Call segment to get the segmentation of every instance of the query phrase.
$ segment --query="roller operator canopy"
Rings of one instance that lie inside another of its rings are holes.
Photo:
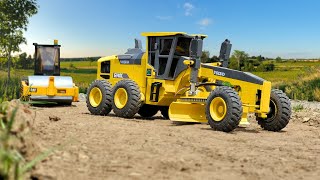
[[[197,36],[202,38],[200,39],[203,39],[207,37],[207,35],[201,34],[188,34],[184,32],[144,32],[140,34],[143,36],[147,36],[145,37],[154,36],[152,37],[157,36],[171,36],[182,35],[188,37],[195,37]]]

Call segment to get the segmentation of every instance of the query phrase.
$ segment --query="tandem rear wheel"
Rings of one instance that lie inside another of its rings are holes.
[[[127,118],[132,118],[139,110],[141,106],[141,96],[139,87],[133,80],[125,79],[126,80],[121,80],[113,87],[112,94],[112,108],[115,114],[120,117]]]
[[[111,101],[112,100],[111,91],[112,88],[110,83],[108,81],[102,80],[94,80],[90,85],[87,91],[86,101],[87,107],[91,114],[98,115],[105,115],[109,114],[112,108]]]

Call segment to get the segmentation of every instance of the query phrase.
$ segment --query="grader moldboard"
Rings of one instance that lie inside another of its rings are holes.
[[[78,97],[79,91],[77,86],[73,82],[72,77],[66,76],[60,76],[60,47],[57,40],[55,40],[53,45],[47,45],[34,43],[35,49],[35,54],[34,75],[22,80],[21,83],[21,92],[22,100],[29,100],[33,101],[32,104],[38,104],[34,101],[39,101],[43,104],[44,103],[49,103],[54,102],[63,105],[71,105],[73,101],[78,101]]]
[[[290,102],[287,96],[280,90],[271,90],[271,83],[250,73],[227,69],[231,48],[231,42],[227,40],[221,44],[220,57],[220,62],[214,63],[201,63],[202,48],[205,35],[191,35],[181,32],[152,32],[141,34],[146,37],[146,52],[142,50],[141,41],[135,39],[135,48],[129,49],[125,54],[105,57],[98,60],[97,73],[97,80],[93,81],[87,91],[87,107],[92,114],[99,115],[107,115],[112,109],[117,117],[132,118],[137,113],[143,117],[152,117],[160,110],[163,116],[175,122],[189,122],[208,123],[213,129],[226,132],[234,130],[238,125],[247,123],[247,113],[255,113],[257,121],[263,129],[271,131],[279,131],[287,125],[290,119],[291,111]]]

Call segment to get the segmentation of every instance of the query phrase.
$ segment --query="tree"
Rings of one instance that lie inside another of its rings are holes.
[[[31,55],[30,54],[27,58],[27,68],[30,69],[34,69],[34,62]]]
[[[208,62],[210,58],[210,52],[208,51],[203,51],[202,54],[201,58],[201,62],[204,63]]]
[[[1,55],[7,57],[8,69],[8,77],[10,80],[10,70],[12,55],[12,53],[19,51],[19,44],[26,43],[26,39],[23,36],[23,32],[27,30],[28,19],[32,16],[38,12],[37,0],[0,0],[0,43]]]
[[[278,56],[275,60],[277,61],[275,62],[281,62],[282,60],[282,58]]]
[[[219,62],[220,60],[218,56],[215,55],[210,58],[210,62]]]
[[[238,70],[241,70],[241,67],[243,67],[245,63],[245,62],[248,58],[249,56],[245,51],[235,50],[233,54],[233,55],[237,61],[238,63]]]
[[[228,68],[236,70],[238,70],[238,62],[235,56],[233,54],[230,58],[230,62]]]
[[[261,55],[259,55],[258,57],[257,55],[257,59],[260,63],[261,62],[266,59],[266,58]]]

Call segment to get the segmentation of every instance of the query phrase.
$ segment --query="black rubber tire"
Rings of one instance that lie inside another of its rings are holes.
[[[240,122],[242,115],[243,110],[242,105],[242,103],[239,96],[235,90],[229,87],[225,86],[219,86],[214,89],[210,94],[207,99],[206,104],[206,117],[210,126],[215,130],[227,132],[230,132],[237,128]],[[215,121],[210,114],[210,104],[212,100],[217,97],[219,97],[224,100],[226,104],[227,110],[225,117],[220,121]]]
[[[65,106],[71,106],[72,104],[72,102],[58,102],[58,105]]]
[[[169,119],[169,106],[161,106],[160,109],[160,111],[164,119]]]
[[[156,115],[159,110],[158,106],[151,105],[145,104],[141,106],[138,112],[138,114],[142,117],[149,118],[155,115]]]
[[[87,107],[91,114],[105,116],[103,115],[108,115],[112,109],[111,101],[112,97],[111,95],[112,91],[112,87],[110,82],[103,80],[94,80],[90,85],[87,91],[86,101]],[[94,107],[90,104],[89,97],[90,91],[95,87],[99,88],[102,93],[102,100],[100,104],[96,107]]]
[[[139,86],[132,80],[126,79],[120,81],[113,87],[112,94],[112,108],[115,114],[120,117],[127,118],[132,118],[139,110],[141,106],[141,96]],[[117,108],[114,102],[114,96],[116,92],[119,88],[124,88],[126,91],[128,95],[128,99],[126,105],[122,108],[121,109]]]
[[[291,104],[289,98],[282,91],[277,89],[273,89],[271,92],[270,103],[270,111],[267,115],[268,117],[264,119],[265,118],[256,117],[256,119],[261,127],[266,130],[275,132],[279,131],[285,127],[289,123],[291,115]]]

